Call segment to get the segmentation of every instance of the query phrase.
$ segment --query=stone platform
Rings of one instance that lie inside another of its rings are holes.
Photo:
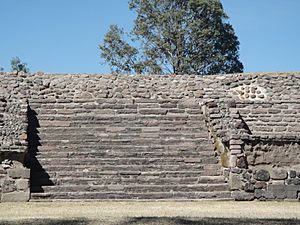
[[[93,200],[152,199],[198,200],[203,199],[230,200],[277,199],[299,200],[300,181],[300,74],[295,73],[283,74],[236,74],[221,76],[197,76],[179,75],[161,76],[82,74],[22,74],[0,73],[0,121],[1,139],[0,160],[2,164],[0,171],[1,201],[29,201]],[[15,173],[25,174],[16,176]]]

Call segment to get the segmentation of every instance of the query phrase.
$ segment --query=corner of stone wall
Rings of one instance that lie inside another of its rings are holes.
[[[28,103],[26,98],[8,98],[4,96],[0,96],[0,128],[1,132],[0,149],[0,198],[1,202],[14,202],[19,201],[24,202],[29,200],[30,196],[30,170],[24,166],[25,159],[28,147],[27,136],[27,128],[28,124],[27,119]]]
[[[211,136],[216,152],[219,157],[219,161],[224,170],[224,174],[227,179],[229,187],[232,192],[233,199],[238,200],[251,200],[258,199],[263,200],[266,192],[269,195],[267,191],[268,183],[270,176],[269,172],[265,170],[255,170],[249,169],[247,158],[244,150],[245,146],[245,140],[249,139],[250,132],[235,106],[235,102],[231,101],[227,104],[218,102],[211,100],[202,105],[203,114],[205,115],[207,126]],[[267,196],[268,200],[271,197]]]
[[[267,163],[267,159],[264,160],[266,161],[262,163],[254,164],[249,161],[248,169],[242,169],[237,171],[237,173],[231,173],[231,176],[229,180],[230,186],[232,191],[232,195],[235,200],[252,200],[254,199],[262,201],[269,200],[275,200],[300,201],[300,170],[299,165],[294,167],[290,165],[284,166],[277,165],[273,162]],[[257,140],[252,140],[251,139],[245,140],[247,151],[255,151],[255,149],[247,149],[250,148],[255,148],[253,147],[260,143],[263,141]],[[271,146],[271,150],[274,151],[275,145]],[[285,150],[281,147],[283,152]]]
[[[238,111],[235,107],[235,102],[231,101],[226,104],[224,102],[208,101],[201,107],[205,116],[207,125],[218,156],[220,163],[224,169],[224,174],[227,178],[229,187],[232,193],[232,198],[237,201],[252,200],[279,200],[300,201],[300,168],[288,166],[283,167],[272,162],[267,163],[267,159],[262,160],[264,162],[257,165],[247,161],[247,152],[256,152],[252,149],[264,141],[259,138],[253,138],[249,129]],[[272,143],[269,147],[273,151],[276,146]],[[265,145],[260,144],[261,151],[268,151],[263,149]],[[284,139],[279,143],[284,143]],[[268,143],[272,141],[268,139]]]
[[[221,122],[222,116],[217,104],[213,101],[205,102],[202,106],[202,111],[205,118],[206,125],[210,134],[211,139],[213,143],[215,151],[219,159],[218,160],[220,164],[224,169],[225,170],[229,168],[230,168],[230,152],[228,142],[224,141],[222,134],[222,124]]]

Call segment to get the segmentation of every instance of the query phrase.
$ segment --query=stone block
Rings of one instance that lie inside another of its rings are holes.
[[[229,176],[229,186],[231,190],[241,190],[242,188],[242,182],[241,180],[242,178],[240,174],[236,174],[232,173]]]
[[[17,181],[16,179],[16,184],[17,190],[20,190],[25,191],[29,189],[29,179],[18,179]]]
[[[259,181],[269,181],[270,179],[270,175],[268,171],[263,169],[259,170],[258,169],[254,175],[254,178]]]
[[[233,173],[238,174],[240,174],[244,171],[242,169],[235,167],[236,168],[232,168],[229,170]]]
[[[278,185],[279,184],[284,185],[285,184],[285,180],[272,180],[272,182],[270,183]]]
[[[286,170],[282,169],[273,169],[270,171],[270,175],[271,179],[278,180],[283,180],[287,178],[288,176],[288,174]]]
[[[254,194],[252,193],[247,192],[243,191],[233,191],[232,194],[232,198],[237,201],[250,201],[254,199]]]
[[[69,127],[71,122],[69,121],[41,121],[40,124],[40,126],[46,127],[50,126],[48,127]]]
[[[234,168],[235,167],[236,167],[237,160],[237,156],[235,155],[231,155],[230,158],[230,166]]]
[[[265,191],[260,189],[255,189],[254,192],[254,197],[258,199],[265,197]]]
[[[241,140],[235,140],[233,139],[229,141],[229,144],[232,145],[242,145],[243,143],[243,141]]]
[[[30,197],[30,192],[28,191],[15,191],[17,192],[3,193],[1,197],[1,202],[25,202],[29,201]]]
[[[295,172],[297,171],[291,170],[290,169],[289,174],[290,178],[296,178],[297,173]]]
[[[167,112],[167,110],[158,108],[156,109],[148,108],[150,109],[144,108],[146,109],[141,109],[140,108],[139,113],[145,115],[149,114],[158,115],[165,115]]]
[[[265,189],[267,187],[267,183],[263,181],[257,181],[255,184],[255,189]]]
[[[4,179],[2,185],[2,191],[3,193],[7,193],[12,192],[16,190],[15,180],[11,179]]]
[[[20,140],[27,140],[27,134],[26,133],[23,133],[19,136]]]
[[[270,190],[266,190],[264,194],[264,197],[267,199],[274,199],[275,198],[274,193],[274,192]]]
[[[231,149],[230,151],[231,155],[237,155],[242,153],[241,149]]]
[[[285,182],[289,185],[300,185],[300,178],[295,178],[291,179],[289,179]]]
[[[141,175],[141,172],[139,171],[124,171],[120,172],[120,175]]]
[[[299,201],[299,196],[298,196],[300,193],[300,185],[287,185],[286,188],[286,198],[292,200],[298,199]]]
[[[244,171],[242,176],[244,177],[242,178],[248,181],[252,178],[252,174],[247,172],[246,170],[245,173]]]
[[[244,188],[245,191],[248,192],[253,192],[254,190],[254,185],[250,183],[245,183]]]
[[[8,173],[9,177],[16,179],[17,178],[29,179],[30,177],[30,169],[24,168],[15,168],[11,169],[8,169]]]
[[[231,144],[230,146],[230,150],[241,150],[241,145],[237,144]]]
[[[274,184],[272,184],[268,186],[268,191],[272,192],[274,197],[274,198],[279,199],[283,199],[287,197],[286,189],[286,185],[284,185],[278,184],[280,185]]]
[[[271,114],[278,114],[282,111],[280,109],[276,109],[270,108],[269,110],[268,108],[268,113]]]
[[[245,158],[246,157],[238,157],[236,163],[237,167],[242,168],[247,168],[247,162]]]
[[[297,191],[291,190],[287,190],[286,193],[286,198],[289,199],[297,199],[298,197]]]
[[[286,188],[287,191],[295,191],[300,192],[300,185],[287,185]]]

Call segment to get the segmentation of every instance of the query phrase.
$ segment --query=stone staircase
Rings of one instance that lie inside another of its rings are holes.
[[[150,99],[121,99],[112,103],[109,99],[101,99],[97,100],[83,99],[71,102],[67,100],[32,99],[30,103],[29,120],[29,157],[28,164],[31,168],[31,201],[87,200],[126,199],[230,199],[230,193],[216,158],[199,105],[195,104],[181,104],[176,100],[169,99],[162,101]]]

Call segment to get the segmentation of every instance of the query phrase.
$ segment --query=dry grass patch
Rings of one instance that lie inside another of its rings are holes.
[[[168,202],[143,202],[126,201],[122,202],[45,202],[37,203],[33,202],[25,203],[0,203],[0,225],[4,224],[11,225],[23,224],[27,225],[52,225],[56,224],[61,225],[92,225],[96,224],[123,225],[137,224],[146,225],[154,225],[158,224],[175,225],[179,224],[204,225],[244,225],[256,225],[260,224],[273,225],[292,225],[299,224],[300,214],[300,204],[297,202],[234,202],[228,201],[224,202],[210,201],[188,202],[176,202],[172,201]]]

